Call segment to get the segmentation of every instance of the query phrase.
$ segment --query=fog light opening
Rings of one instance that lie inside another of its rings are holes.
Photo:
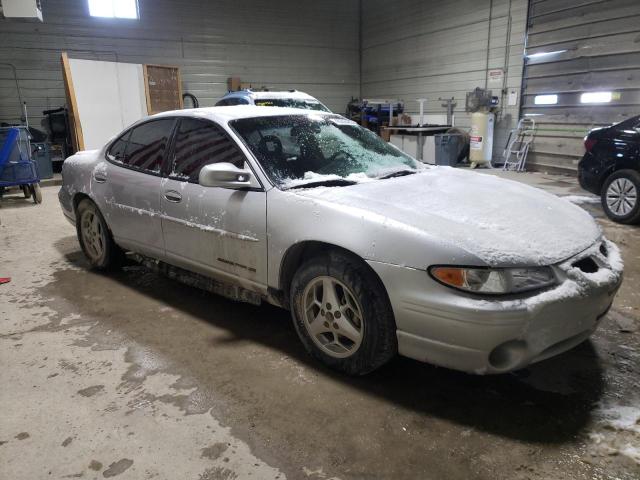
[[[502,344],[495,348],[489,355],[489,362],[494,369],[499,370],[509,370],[514,368],[521,363],[526,351],[526,342],[518,340],[514,340]]]
[[[597,264],[591,257],[587,257],[573,263],[572,266],[577,268],[581,270],[582,272],[587,273],[596,273],[599,269]]]

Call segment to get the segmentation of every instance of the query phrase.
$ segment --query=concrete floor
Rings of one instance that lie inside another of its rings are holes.
[[[13,277],[10,284],[0,285],[0,479],[82,478],[231,480],[248,479],[639,479],[640,471],[640,228],[619,226],[604,219],[598,204],[591,203],[572,178],[538,174],[508,175],[562,195],[574,195],[596,217],[608,236],[623,248],[626,280],[612,311],[592,339],[567,353],[514,374],[485,377],[470,376],[400,358],[365,378],[348,378],[329,371],[308,358],[294,334],[288,313],[272,307],[237,304],[176,283],[133,266],[118,274],[104,275],[88,271],[71,226],[64,220],[57,203],[57,187],[44,188],[44,204],[37,206],[15,197],[0,202],[0,275]]]

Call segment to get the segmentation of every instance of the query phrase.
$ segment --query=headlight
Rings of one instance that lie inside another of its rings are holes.
[[[429,269],[430,275],[437,281],[447,286],[473,293],[492,295],[518,293],[541,289],[553,285],[557,282],[553,270],[549,267],[515,268],[494,269],[488,268],[473,268],[442,266],[434,266]]]

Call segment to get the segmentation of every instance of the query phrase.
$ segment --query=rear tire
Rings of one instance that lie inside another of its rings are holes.
[[[292,319],[298,335],[306,349],[312,356],[331,368],[352,375],[364,375],[383,365],[397,354],[396,326],[389,299],[382,283],[363,261],[351,255],[338,251],[330,251],[307,261],[298,270],[293,279],[290,292]]]
[[[633,170],[620,170],[615,172],[607,178],[602,189],[601,196],[602,206],[607,216],[613,221],[624,224],[636,224],[640,222],[640,173]]]
[[[84,199],[78,205],[76,212],[76,227],[79,242],[85,256],[89,262],[92,268],[99,270],[109,270],[116,269],[121,266],[124,256],[124,252],[115,244],[110,231],[103,217],[95,203],[88,199]]]

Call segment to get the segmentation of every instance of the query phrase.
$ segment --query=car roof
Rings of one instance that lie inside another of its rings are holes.
[[[205,118],[219,122],[226,122],[238,119],[247,118],[292,115],[337,115],[329,112],[314,110],[289,108],[287,107],[268,107],[249,105],[231,106],[211,107],[192,109],[186,109],[163,112],[154,115],[148,118],[160,118],[170,116],[182,116],[196,118]]]
[[[229,92],[222,98],[237,97],[249,97],[255,99],[290,99],[317,100],[316,98],[304,92],[295,90],[291,91],[263,91],[241,90],[239,91]]]

